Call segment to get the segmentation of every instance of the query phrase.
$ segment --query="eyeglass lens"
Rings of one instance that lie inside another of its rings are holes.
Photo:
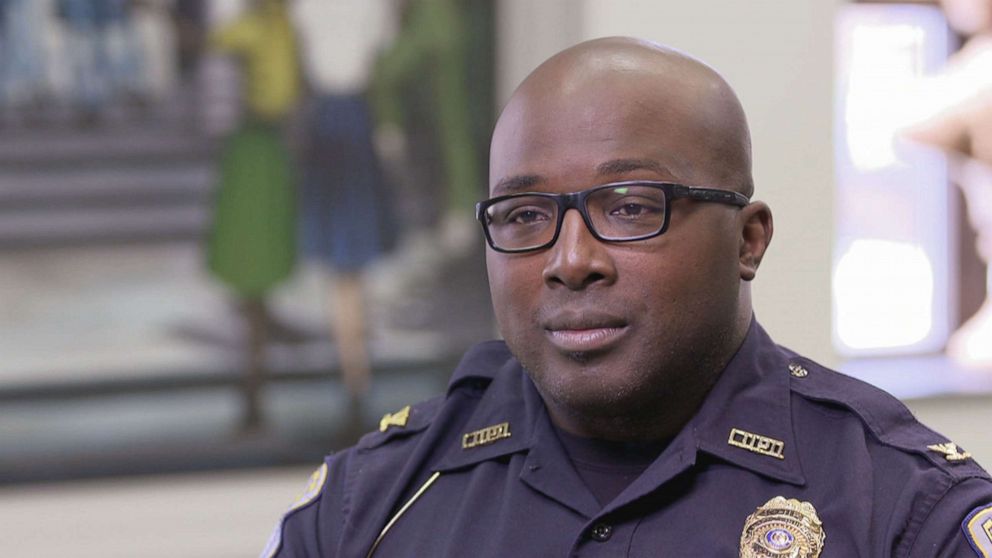
[[[598,189],[589,192],[585,200],[585,208],[595,234],[606,240],[624,240],[651,235],[661,230],[665,224],[666,212],[666,198],[663,190],[657,187],[645,185],[626,185]],[[559,206],[554,198],[535,195],[524,195],[509,198],[496,203],[487,208],[486,213],[489,231],[494,243],[502,249],[515,250],[541,246],[550,242],[554,237],[559,219]]]

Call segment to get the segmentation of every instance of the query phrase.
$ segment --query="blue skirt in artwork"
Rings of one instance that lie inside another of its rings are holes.
[[[324,95],[316,98],[309,117],[304,178],[300,193],[303,251],[308,257],[327,262],[337,271],[348,272],[357,271],[387,251],[395,241],[395,224],[392,214],[389,193],[373,143],[370,109],[361,95]]]

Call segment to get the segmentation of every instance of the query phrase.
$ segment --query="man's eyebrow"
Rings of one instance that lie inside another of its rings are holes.
[[[596,167],[599,175],[617,175],[626,173],[637,170],[650,170],[662,175],[673,176],[670,170],[655,160],[647,159],[615,159],[602,163]]]
[[[492,191],[493,196],[515,193],[529,190],[534,186],[543,182],[543,177],[536,175],[518,175],[504,178],[497,182]]]
[[[655,160],[649,159],[620,158],[607,161],[598,165],[596,169],[600,176],[619,175],[638,170],[648,170],[667,177],[673,176],[670,170]],[[507,177],[498,181],[491,191],[493,196],[516,193],[530,190],[535,186],[544,182],[544,177],[532,174]]]

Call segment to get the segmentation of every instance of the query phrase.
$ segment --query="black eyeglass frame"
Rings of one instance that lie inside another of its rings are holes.
[[[586,226],[594,238],[602,242],[620,243],[644,240],[658,236],[667,231],[670,223],[671,201],[676,199],[685,198],[696,201],[728,204],[743,208],[750,203],[750,199],[742,194],[732,191],[702,187],[698,187],[668,182],[639,180],[608,183],[577,192],[558,194],[543,192],[528,192],[509,194],[481,201],[476,204],[476,218],[481,224],[488,244],[495,251],[503,253],[523,253],[543,250],[555,244],[559,236],[566,211],[570,209],[578,210]],[[663,224],[658,231],[642,235],[617,239],[600,236],[592,224],[586,205],[587,197],[600,190],[626,186],[647,186],[654,187],[662,191],[665,197],[665,212]],[[555,200],[558,209],[557,220],[554,234],[548,242],[537,246],[517,249],[507,249],[496,246],[490,232],[486,216],[486,210],[493,205],[502,201],[524,196],[536,196]]]

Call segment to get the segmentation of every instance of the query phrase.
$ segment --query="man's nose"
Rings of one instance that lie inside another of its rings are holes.
[[[558,239],[548,250],[548,258],[543,274],[543,278],[546,284],[552,287],[563,286],[571,290],[579,290],[598,283],[611,284],[616,280],[616,268],[607,246],[593,236],[577,210],[568,210],[564,215]]]

